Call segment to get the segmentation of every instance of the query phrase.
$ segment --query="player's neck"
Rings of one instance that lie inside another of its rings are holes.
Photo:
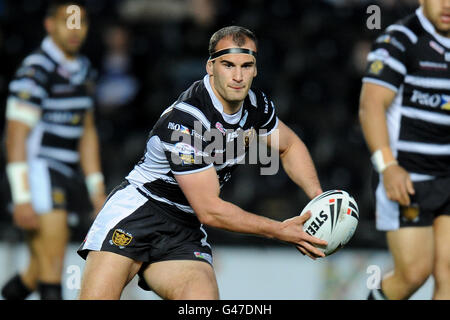
[[[75,52],[75,54],[67,52],[52,36],[51,38],[56,47],[62,52],[64,56],[67,60],[72,61],[76,59],[77,55]]]
[[[222,102],[223,108],[223,112],[230,115],[234,114],[239,111],[240,108],[242,107],[243,101],[241,101],[239,102],[234,103],[226,102],[227,103]]]

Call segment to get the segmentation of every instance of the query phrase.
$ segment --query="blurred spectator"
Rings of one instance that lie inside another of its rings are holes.
[[[106,28],[104,35],[105,51],[101,62],[102,64],[97,87],[96,94],[98,106],[99,120],[99,130],[102,143],[102,151],[105,155],[104,167],[105,173],[108,178],[108,185],[116,184],[120,178],[129,168],[122,169],[123,158],[115,156],[117,152],[123,150],[124,145],[134,129],[132,125],[139,116],[139,105],[135,101],[139,88],[139,82],[133,73],[134,66],[132,57],[130,53],[130,35],[126,28],[120,25],[111,25]]]

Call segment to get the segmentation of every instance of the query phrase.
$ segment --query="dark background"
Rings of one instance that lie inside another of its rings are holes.
[[[355,235],[348,246],[363,248],[385,248],[384,234],[375,230],[374,201],[371,189],[372,169],[358,119],[358,104],[362,73],[365,67],[365,59],[372,42],[382,30],[369,30],[365,24],[370,15],[366,12],[368,5],[377,4],[381,9],[381,29],[414,11],[418,5],[418,1],[280,0],[218,1],[206,0],[92,0],[87,2],[90,18],[90,32],[82,52],[90,58],[98,73],[97,100],[97,122],[101,145],[102,162],[108,192],[121,181],[143,154],[148,133],[163,110],[167,107],[194,81],[204,77],[209,37],[221,27],[234,24],[245,26],[255,32],[259,40],[258,75],[254,84],[274,99],[279,118],[292,128],[303,140],[310,150],[324,190],[341,189],[348,191],[358,202],[361,219]],[[43,19],[47,3],[41,0],[0,0],[0,131],[2,135],[0,158],[0,240],[21,241],[21,232],[12,225],[9,202],[9,189],[5,174],[4,118],[8,84],[22,59],[40,44],[44,36]],[[304,193],[290,181],[282,169],[276,176],[260,176],[258,167],[246,165],[237,169],[230,182],[223,190],[222,197],[248,210],[280,221],[299,214],[308,201]],[[278,244],[265,239],[210,229],[208,239],[215,244]],[[89,216],[86,212],[77,218],[71,216],[72,240],[78,242],[83,239],[90,224]],[[87,203],[80,201],[82,211],[86,211]]]

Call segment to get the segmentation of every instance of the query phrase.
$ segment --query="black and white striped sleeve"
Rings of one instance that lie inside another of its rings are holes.
[[[362,81],[365,82],[377,84],[387,88],[395,92],[397,92],[407,73],[407,58],[406,53],[409,46],[417,40],[417,36],[409,29],[402,25],[391,25],[386,31],[375,40],[371,50],[367,57],[367,67]]]
[[[53,63],[43,55],[35,53],[27,57],[16,72],[13,79],[9,84],[9,98],[16,99],[23,103],[27,103],[40,108],[42,107],[42,102],[48,95],[49,72],[51,72],[54,67]]]

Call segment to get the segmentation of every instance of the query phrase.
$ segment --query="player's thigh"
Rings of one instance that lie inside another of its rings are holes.
[[[108,300],[119,299],[124,288],[138,272],[142,264],[127,257],[115,253],[104,251],[90,251],[87,257],[83,275],[79,299],[100,300]]]
[[[392,231],[387,231],[387,237],[388,245],[394,261],[395,267],[395,271],[400,273],[410,280],[415,282],[419,282],[425,279],[431,274],[433,265],[434,253],[434,248],[433,231],[432,227],[407,227]]]
[[[448,281],[450,281],[450,241],[450,215],[441,215],[435,219],[433,226],[434,231],[435,251],[435,268],[434,272],[436,278],[444,278]]]
[[[161,297],[165,299],[174,299],[178,300],[195,299],[204,300],[215,299],[219,299],[219,293],[216,279],[214,271],[211,265],[202,261],[188,260],[169,260],[152,263],[148,266],[143,273],[144,278],[148,285]]]

